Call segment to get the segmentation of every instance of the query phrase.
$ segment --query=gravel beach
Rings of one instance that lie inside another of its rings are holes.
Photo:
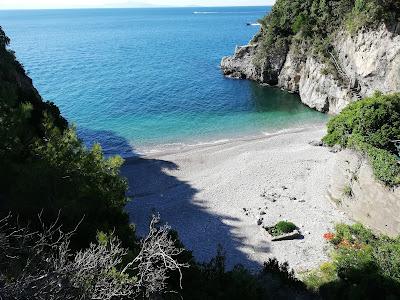
[[[122,169],[122,174],[128,178],[130,188],[129,194],[134,200],[128,204],[126,208],[140,235],[146,234],[148,222],[152,213],[160,213],[161,219],[178,232],[180,238],[186,247],[191,250],[199,261],[208,261],[216,254],[217,246],[221,245],[226,254],[228,268],[239,263],[254,270],[258,269],[269,257],[275,257],[282,262],[286,261],[297,273],[317,266],[328,259],[327,243],[323,240],[323,234],[331,230],[337,222],[352,222],[328,200],[326,192],[335,155],[328,148],[309,145],[309,141],[320,140],[325,132],[325,125],[290,131],[257,138],[237,140],[213,145],[206,145],[184,149],[178,152],[162,152],[133,159],[128,159]],[[280,220],[286,220],[296,223],[304,237],[295,240],[271,242],[262,225],[273,225]]]

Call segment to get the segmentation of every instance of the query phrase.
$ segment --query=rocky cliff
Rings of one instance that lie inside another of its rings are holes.
[[[344,150],[336,154],[336,160],[329,172],[332,176],[328,189],[328,198],[335,203],[339,208],[343,210],[352,218],[359,221],[378,232],[394,237],[398,236],[400,232],[400,187],[394,187],[390,188],[375,180],[372,169],[365,157],[358,153],[350,150]]]
[[[221,68],[224,74],[229,77],[254,80],[264,84],[274,85],[289,91],[298,93],[303,103],[319,111],[335,114],[341,111],[348,103],[372,94],[378,90],[386,93],[400,90],[400,23],[389,27],[383,24],[377,28],[360,30],[354,35],[345,30],[339,30],[333,36],[330,48],[325,62],[312,51],[307,43],[297,42],[290,45],[287,50],[268,56],[261,66],[255,63],[255,57],[259,48],[258,42],[251,42],[248,46],[237,47],[233,56],[223,57],[221,64]]]

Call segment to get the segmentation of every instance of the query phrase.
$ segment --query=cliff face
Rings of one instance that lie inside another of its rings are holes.
[[[331,67],[330,72],[327,68],[327,64],[322,62],[319,58],[315,57],[308,45],[299,43],[292,44],[287,51],[282,51],[283,54],[275,54],[267,58],[265,63],[260,67],[255,67],[254,60],[259,45],[255,43],[242,47],[238,47],[234,55],[222,58],[221,69],[225,75],[236,78],[247,79],[278,86],[289,91],[298,93],[303,103],[319,111],[335,114],[341,111],[348,103],[370,95],[378,90],[385,93],[400,91],[400,24],[389,29],[383,24],[378,29],[361,31],[353,36],[343,30],[337,32],[332,41],[332,48],[329,52],[329,59]]]
[[[350,150],[345,150],[338,153],[335,162],[330,170],[331,180],[328,190],[328,198],[335,203],[341,209],[352,218],[363,223],[378,232],[394,237],[398,236],[400,232],[400,187],[394,188],[390,188],[386,187],[375,179],[371,168],[364,156]]]
[[[333,114],[337,113],[346,106],[349,102],[353,100],[351,95],[347,87],[342,85],[340,81],[331,74],[324,73],[325,65],[312,56],[306,54],[304,60],[299,60],[294,53],[296,50],[291,49],[288,54],[286,61],[278,77],[278,86],[282,88],[299,94],[302,102],[310,107],[322,112],[327,112]]]
[[[379,90],[384,93],[394,92],[400,90],[400,31],[400,23],[389,31],[385,25],[381,25],[378,30],[372,30],[365,32],[359,32],[354,38],[341,32],[336,37],[334,46],[337,50],[338,58],[346,73],[358,80],[361,90],[360,92],[362,96],[370,95],[374,90]]]

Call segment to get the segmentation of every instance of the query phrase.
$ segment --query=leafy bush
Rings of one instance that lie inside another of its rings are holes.
[[[288,233],[293,232],[297,227],[294,223],[285,221],[281,221],[274,225],[274,226],[269,228],[268,231],[272,236],[277,236]]]
[[[305,276],[305,283],[311,288],[319,291],[323,298],[330,299],[395,299],[400,296],[400,238],[392,239],[383,235],[378,236],[372,233],[372,231],[359,224],[350,225],[338,224],[334,233],[332,234],[333,238],[329,239],[330,243],[334,246],[334,250],[332,254],[332,263],[329,263],[328,267],[323,266],[318,270],[313,271]],[[320,270],[324,267],[324,271]]]
[[[295,277],[294,272],[290,270],[287,263],[280,263],[275,259],[269,259],[264,265],[260,272],[251,272],[239,264],[231,270],[227,270],[225,264],[225,255],[223,251],[219,249],[216,256],[208,263],[192,263],[190,268],[184,270],[183,277],[183,290],[180,294],[171,294],[166,296],[166,299],[190,299],[194,300],[211,299],[225,299],[229,300],[238,299],[310,299],[311,294],[306,288],[304,284]]]
[[[322,139],[325,143],[331,146],[338,144],[344,147],[352,148],[365,153],[368,157],[372,166],[375,176],[386,184],[392,186],[400,183],[400,165],[398,164],[397,149],[393,141],[400,140],[400,94],[383,95],[378,92],[373,96],[351,104],[347,107],[338,115],[332,118],[328,123],[328,134]]]
[[[332,262],[326,262],[321,265],[318,269],[310,271],[304,274],[303,273],[302,279],[306,286],[313,291],[318,291],[320,287],[324,285],[333,281],[335,281],[338,279],[336,267]]]
[[[380,4],[376,1],[362,0],[356,0],[353,8],[351,12],[346,19],[346,23],[347,27],[351,33],[355,33],[363,27],[373,25],[377,23],[382,15],[382,8]]]
[[[400,283],[400,241],[387,238],[382,238],[380,242],[379,241],[379,246],[374,249],[374,258],[376,262],[380,269],[380,272],[383,277],[392,279],[399,283]]]
[[[252,274],[251,272],[240,265],[236,266],[231,270],[226,269],[225,260],[225,254],[220,247],[215,257],[208,263],[192,263],[189,269],[183,271],[183,285],[184,289],[181,295],[170,294],[167,299],[224,299],[262,299],[266,295],[266,291],[260,283],[256,275]]]
[[[335,227],[335,231],[334,238],[330,241],[335,245],[339,245],[343,241],[348,241],[353,244],[357,243],[358,244],[370,244],[374,243],[377,239],[370,229],[365,228],[362,224],[356,223],[355,225],[349,226],[345,224],[337,224]]]
[[[289,233],[296,229],[297,228],[296,225],[291,222],[283,221],[279,221],[275,226],[275,228],[279,231],[283,232],[284,233]]]

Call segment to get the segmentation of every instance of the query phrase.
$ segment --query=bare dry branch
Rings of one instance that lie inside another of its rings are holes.
[[[121,242],[112,234],[108,235],[106,241],[100,241],[96,244],[91,244],[88,248],[71,254],[69,245],[74,231],[65,234],[58,223],[58,218],[47,227],[42,220],[42,213],[37,216],[41,224],[41,232],[32,232],[26,227],[22,227],[9,215],[0,221],[0,299],[84,299],[102,300],[121,299],[134,299],[140,297],[160,294],[166,290],[166,282],[171,272],[178,272],[182,281],[182,273],[181,269],[189,265],[177,262],[177,256],[185,250],[177,248],[174,241],[170,235],[170,227],[166,225],[159,226],[160,217],[154,215],[150,223],[148,236],[141,241],[141,249],[137,257],[125,266],[120,267],[128,251],[121,246]]]

